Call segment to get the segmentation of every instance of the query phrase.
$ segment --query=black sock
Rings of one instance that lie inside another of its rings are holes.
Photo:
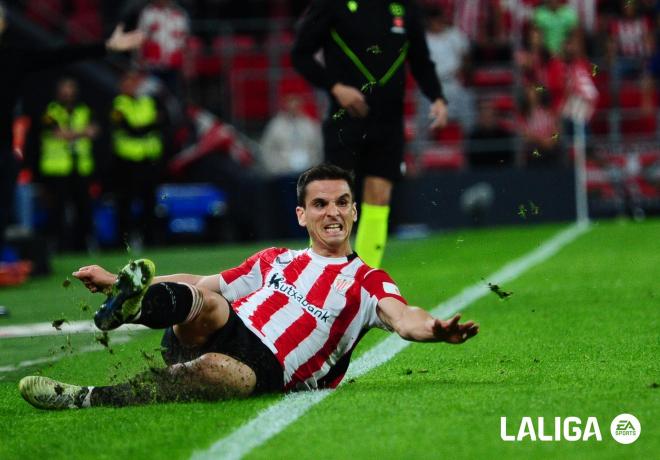
[[[126,406],[173,402],[210,401],[221,399],[222,394],[215,385],[202,383],[195,375],[184,373],[174,375],[167,369],[159,369],[153,368],[131,378],[128,382],[115,385],[95,387],[91,389],[89,403],[91,407],[105,406],[110,407],[122,407]]]
[[[156,329],[161,329],[184,322],[189,316],[194,305],[198,310],[201,309],[201,295],[197,289],[192,286],[183,283],[163,282],[151,286],[147,291],[142,301],[141,312],[139,318],[134,322]]]
[[[121,407],[135,405],[142,405],[155,403],[193,401],[192,396],[185,391],[186,385],[181,378],[172,376],[164,369],[152,369],[135,376],[127,382],[115,385],[95,387],[91,390],[90,403],[92,407],[102,406],[113,407]]]

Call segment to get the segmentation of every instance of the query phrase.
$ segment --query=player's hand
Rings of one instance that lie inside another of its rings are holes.
[[[72,276],[80,280],[85,286],[89,290],[94,293],[99,292],[104,292],[110,288],[118,277],[115,274],[111,273],[97,265],[91,265],[82,267],[72,273]]]
[[[479,326],[472,321],[461,324],[458,323],[462,315],[458,314],[448,321],[444,321],[436,318],[433,327],[433,333],[437,340],[453,344],[459,344],[464,342],[477,334],[479,330]]]
[[[448,115],[447,111],[447,107],[443,99],[436,99],[430,108],[429,118],[433,120],[430,126],[431,131],[432,130],[446,126],[447,122]]]
[[[352,117],[362,118],[366,117],[369,111],[364,94],[360,91],[357,88],[339,83],[336,83],[331,90],[332,95],[336,98],[341,107],[345,109]]]
[[[112,34],[105,44],[107,49],[110,51],[118,52],[134,50],[141,46],[145,38],[144,32],[137,30],[126,32],[124,30],[124,25],[121,23],[117,25]]]

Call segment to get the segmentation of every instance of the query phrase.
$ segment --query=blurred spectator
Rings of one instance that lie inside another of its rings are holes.
[[[651,53],[652,44],[651,25],[646,17],[638,15],[634,1],[626,0],[621,0],[622,16],[614,18],[609,26],[610,41],[609,46],[609,55],[616,79],[641,77],[646,61]]]
[[[553,101],[553,106],[561,116],[563,131],[561,136],[563,142],[571,142],[575,122],[582,122],[587,126],[595,110],[599,94],[594,82],[592,65],[585,56],[583,39],[581,33],[577,31],[570,35],[564,44],[564,49],[561,57],[553,59],[550,66],[548,87]]]
[[[22,160],[20,152],[15,150],[13,127],[13,122],[20,95],[20,88],[26,76],[30,73],[66,64],[77,60],[100,57],[109,51],[119,52],[133,49],[140,45],[143,38],[141,33],[124,33],[122,27],[117,27],[109,39],[104,43],[99,43],[83,46],[70,46],[49,48],[15,47],[5,45],[4,35],[7,24],[4,5],[0,2],[0,60],[2,67],[0,74],[0,194],[3,198],[3,204],[0,208],[0,264],[11,259],[3,254],[11,248],[5,247],[5,231],[10,221],[15,193],[16,179],[20,161]]]
[[[114,100],[111,115],[113,145],[115,156],[116,173],[114,182],[118,207],[120,235],[126,239],[131,246],[139,250],[144,240],[150,241],[152,235],[155,201],[155,190],[160,178],[163,152],[162,129],[162,115],[155,100],[150,96],[137,94],[142,77],[138,72],[128,71],[122,78],[120,84],[120,93]]]
[[[547,92],[529,84],[525,88],[521,108],[521,118],[519,126],[519,134],[523,141],[523,151],[526,165],[531,167],[559,165],[561,157],[561,150],[559,140],[559,125],[557,115],[548,107]]]
[[[98,126],[93,120],[91,109],[85,104],[78,101],[78,83],[70,78],[64,78],[57,83],[56,98],[48,106],[42,118],[41,146],[39,160],[39,174],[44,190],[48,213],[47,233],[53,245],[59,249],[87,249],[95,247],[92,237],[92,219],[90,189],[92,175],[95,167],[93,148],[93,141],[99,132]]]
[[[484,168],[505,167],[512,166],[514,156],[513,135],[499,123],[497,113],[493,102],[488,100],[482,100],[479,105],[479,113],[477,125],[473,131],[468,135],[466,151],[468,156],[469,164],[471,168]]]
[[[458,120],[462,126],[464,131],[468,132],[474,127],[475,119],[474,94],[463,86],[461,79],[463,70],[468,63],[468,57],[470,50],[470,42],[467,36],[456,27],[452,26],[446,15],[438,8],[429,8],[427,12],[427,31],[426,35],[430,58],[434,61],[436,73],[442,84],[444,95],[448,103],[448,119],[453,120]],[[429,104],[425,98],[420,97],[420,113],[427,114]]]
[[[462,0],[454,2],[453,24],[466,35],[474,46],[473,53],[475,61],[505,61],[510,59],[510,38],[507,34],[503,5],[501,0]]]
[[[533,15],[533,23],[542,31],[545,45],[552,55],[556,55],[561,52],[563,44],[570,32],[574,30],[578,24],[578,18],[577,13],[571,6],[563,4],[562,0],[546,0],[545,5],[535,8]]]
[[[590,37],[594,35],[598,30],[598,6],[599,0],[569,0],[568,5],[577,12],[581,29]]]
[[[652,38],[652,45],[651,56],[649,60],[649,66],[648,68],[650,76],[656,83],[660,81],[660,3],[659,1],[657,11],[654,20],[654,24]]]
[[[182,96],[181,81],[181,71],[183,66],[185,47],[190,30],[189,20],[185,11],[173,0],[151,0],[140,14],[138,21],[138,29],[144,32],[146,39],[138,53],[139,64],[147,71],[161,80],[173,95],[180,100]]]
[[[268,175],[273,176],[296,175],[312,166],[319,164],[323,158],[321,138],[321,131],[319,123],[307,116],[303,109],[303,101],[301,97],[296,95],[290,95],[285,97],[280,111],[270,121],[266,127],[261,144],[261,164]]]
[[[524,85],[534,85],[544,87],[548,85],[548,63],[550,59],[550,55],[543,43],[543,36],[541,30],[531,25],[527,30],[526,34],[523,40],[522,48],[516,52],[515,57],[516,64],[520,67]]]

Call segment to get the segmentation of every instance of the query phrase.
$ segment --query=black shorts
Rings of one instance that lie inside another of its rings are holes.
[[[254,394],[278,392],[283,391],[283,370],[279,362],[269,348],[265,346],[257,336],[249,330],[231,307],[227,324],[211,336],[205,345],[199,347],[189,348],[182,346],[175,334],[172,327],[166,328],[161,342],[163,359],[167,365],[190,361],[197,358],[206,353],[220,353],[231,357],[243,363],[252,369],[256,376],[256,385]]]
[[[330,117],[324,121],[323,126],[324,152],[326,161],[348,170],[353,170],[358,178],[362,178],[366,176],[375,176],[385,178],[393,182],[399,181],[402,177],[402,166],[404,151],[404,132],[402,119],[375,120],[371,118],[361,119],[353,118],[345,114],[339,119],[334,119]]]

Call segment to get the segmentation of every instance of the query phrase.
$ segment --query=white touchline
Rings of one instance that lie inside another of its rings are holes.
[[[303,415],[312,407],[333,393],[332,389],[288,394],[283,399],[262,411],[249,421],[225,437],[221,438],[206,450],[193,452],[192,460],[213,459],[240,459],[257,447],[279,433]],[[507,264],[486,278],[493,284],[500,284],[513,280],[534,266],[545,261],[589,229],[589,224],[576,224],[560,232],[529,253]],[[343,381],[361,376],[389,360],[411,343],[403,340],[396,335],[390,335],[351,364]],[[473,302],[489,293],[489,289],[485,282],[479,282],[465,289],[456,296],[441,303],[431,311],[433,315],[444,318],[464,309]]]
[[[92,321],[74,321],[70,322],[65,322],[57,329],[49,322],[37,323],[9,326],[0,327],[0,339],[56,335],[64,335],[74,333],[83,333],[100,332]],[[147,329],[146,326],[135,324],[125,324],[115,330],[120,331],[133,331]]]

